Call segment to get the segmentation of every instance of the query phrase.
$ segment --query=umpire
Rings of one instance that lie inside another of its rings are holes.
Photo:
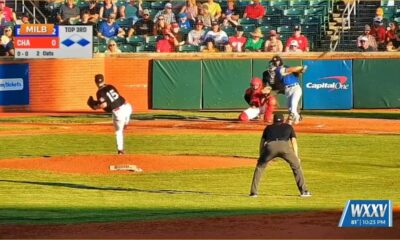
[[[251,188],[250,197],[257,197],[258,191],[258,186],[262,176],[262,174],[268,163],[270,161],[276,157],[280,157],[289,163],[294,175],[297,186],[300,192],[300,197],[310,197],[311,195],[306,186],[299,158],[298,157],[298,148],[295,131],[291,125],[283,123],[284,117],[281,113],[274,114],[274,121],[272,125],[268,125],[264,130],[260,144],[260,156],[256,167],[254,173]],[[289,142],[290,139],[291,145]]]

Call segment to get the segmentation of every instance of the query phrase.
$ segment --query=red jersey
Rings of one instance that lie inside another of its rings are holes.
[[[304,35],[300,35],[300,36],[296,38],[297,37],[292,36],[287,39],[286,43],[286,47],[289,47],[291,42],[292,41],[294,40],[298,42],[299,46],[298,48],[302,50],[302,51],[306,51],[306,50],[308,47],[308,40]]]
[[[380,26],[376,28],[374,27],[371,28],[370,34],[375,37],[377,43],[381,43],[385,41],[386,29],[382,26]]]
[[[260,4],[248,4],[245,9],[246,17],[252,19],[258,19],[264,16],[265,12],[265,7]]]
[[[15,20],[13,17],[13,12],[12,8],[6,7],[6,5],[3,9],[3,15],[6,22],[16,21]]]
[[[156,46],[157,50],[157,52],[175,52],[175,47],[173,41],[171,44],[171,41],[166,39],[162,39],[158,41]]]
[[[245,99],[248,99],[248,104],[252,106],[259,107],[265,104],[266,96],[261,92],[262,88],[260,87],[259,89],[255,90],[251,88],[246,89],[245,94]]]

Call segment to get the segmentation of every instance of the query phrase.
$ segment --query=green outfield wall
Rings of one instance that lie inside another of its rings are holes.
[[[367,60],[353,60],[354,102],[354,108],[400,108],[400,59],[369,59]]]

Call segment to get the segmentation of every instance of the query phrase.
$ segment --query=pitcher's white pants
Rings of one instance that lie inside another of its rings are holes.
[[[299,84],[296,85],[291,87],[285,87],[285,95],[287,99],[288,104],[288,108],[289,112],[293,115],[293,120],[296,124],[300,120],[300,116],[298,111],[298,107],[302,94],[302,90]]]
[[[117,147],[118,150],[124,150],[124,136],[123,132],[126,125],[128,125],[130,120],[130,116],[132,113],[132,106],[128,103],[126,103],[120,107],[116,110],[113,110],[112,115],[114,128],[115,128],[116,139]]]

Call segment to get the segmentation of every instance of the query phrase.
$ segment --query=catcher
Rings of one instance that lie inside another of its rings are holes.
[[[96,74],[95,77],[95,82],[98,88],[96,95],[98,97],[96,101],[91,95],[87,100],[87,104],[92,110],[103,109],[105,112],[112,113],[113,123],[115,130],[117,146],[117,152],[119,155],[124,154],[124,138],[123,131],[129,123],[131,112],[132,114],[132,108],[130,104],[120,95],[118,91],[115,87],[111,85],[105,84],[104,76],[101,74]]]
[[[248,121],[252,119],[260,118],[264,119],[265,122],[272,123],[273,117],[273,113],[276,107],[277,102],[275,97],[271,93],[271,87],[267,86],[265,88],[261,79],[257,77],[253,77],[250,82],[251,87],[246,89],[245,93],[244,98],[250,107],[244,111],[239,115],[239,121]]]

